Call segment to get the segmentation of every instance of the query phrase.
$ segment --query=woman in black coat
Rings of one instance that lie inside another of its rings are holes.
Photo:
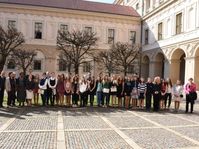
[[[161,82],[160,77],[155,77],[154,81],[153,92],[153,105],[154,111],[159,111],[160,107],[161,92]]]

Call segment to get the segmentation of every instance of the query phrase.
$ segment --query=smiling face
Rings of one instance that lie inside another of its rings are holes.
[[[191,85],[193,83],[193,79],[191,78],[188,80]]]
[[[177,80],[176,84],[179,85],[181,85],[181,81],[179,80]]]
[[[148,82],[151,83],[152,81],[152,79],[150,78],[148,78]]]

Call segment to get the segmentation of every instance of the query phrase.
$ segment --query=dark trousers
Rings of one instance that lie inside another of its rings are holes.
[[[159,106],[160,102],[160,96],[162,95],[158,94],[154,94],[153,97],[153,105],[154,111],[159,111],[159,109],[160,107],[159,108],[160,104]]]
[[[90,106],[93,106],[94,100],[94,94],[92,92],[90,95]]]
[[[14,107],[15,103],[15,100],[16,96],[14,91],[10,91],[9,93],[8,91],[8,96],[7,105],[9,106],[13,105]]]
[[[194,100],[192,98],[191,100],[188,94],[186,96],[186,112],[190,111],[189,110],[189,102],[191,105],[191,114],[193,112],[194,102]]]
[[[88,99],[89,91],[87,91],[84,93],[85,99],[85,107],[88,103]]]
[[[171,104],[172,94],[170,93],[166,93],[165,97],[166,95],[165,100],[165,108],[167,105],[167,99],[169,101],[168,106],[169,108]]]
[[[47,103],[47,91],[45,89],[43,94],[41,94],[42,104],[44,107]]]
[[[109,93],[103,93],[102,105],[104,105],[104,100],[106,100],[106,105],[109,106],[110,101],[110,97]]]
[[[73,93],[72,96],[72,104],[78,105],[79,95],[77,93]]]
[[[3,105],[4,94],[4,90],[1,90],[0,93],[0,107],[4,106]]]
[[[55,96],[52,89],[49,89],[47,92],[47,106],[49,103],[49,99],[52,106],[54,105],[54,103],[56,94]]]
[[[146,110],[151,110],[151,106],[152,94],[148,93],[146,95]]]
[[[88,99],[87,101],[88,97],[87,99],[88,95],[87,92],[82,92],[84,93],[80,93],[80,98],[81,98],[80,102],[80,106],[83,107],[85,107],[87,104]]]

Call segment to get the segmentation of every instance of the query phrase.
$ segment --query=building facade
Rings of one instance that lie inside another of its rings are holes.
[[[56,42],[58,30],[68,30],[70,31],[78,29],[81,30],[87,29],[91,30],[96,33],[99,39],[97,43],[97,50],[109,50],[111,43],[122,42],[126,42],[131,43],[133,37],[136,44],[140,43],[141,26],[140,21],[140,17],[136,11],[132,7],[116,5],[112,4],[107,4],[75,0],[60,0],[58,4],[55,0],[45,0],[35,1],[29,2],[21,0],[16,0],[12,2],[8,0],[0,0],[0,24],[5,28],[8,26],[16,27],[18,31],[22,32],[25,38],[25,44],[22,45],[27,49],[31,49],[36,51],[37,55],[34,60],[34,63],[32,67],[34,73],[38,73],[40,74],[47,71],[51,72],[53,71],[57,73],[67,73],[67,69],[65,65],[59,61],[59,52],[56,48]],[[95,75],[97,75],[99,69],[102,70],[94,61],[88,59],[89,62],[82,65],[80,69],[80,74],[86,73],[91,71]],[[14,60],[8,58],[7,64],[4,69],[7,71],[18,71],[14,64]],[[114,39],[110,44],[108,38]]]
[[[182,80],[182,82],[186,82],[188,78],[192,77],[199,87],[199,68],[198,70],[199,62],[199,0],[122,0],[116,0],[115,3],[134,7],[142,17],[142,49],[143,53],[142,62],[142,75],[145,77],[149,76],[153,77],[157,75],[165,78],[170,77],[174,82],[178,79]]]

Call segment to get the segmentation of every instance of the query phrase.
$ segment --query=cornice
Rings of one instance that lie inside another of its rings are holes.
[[[151,11],[144,15],[142,19],[143,21],[151,17],[156,14],[162,10],[166,7],[178,1],[179,0],[168,0],[162,4],[156,8],[155,8]]]
[[[108,22],[112,21],[120,23],[123,22],[132,24],[133,23],[141,21],[141,19],[140,17],[136,17],[119,15],[104,13],[91,12],[76,10],[64,9],[52,8],[40,7],[23,5],[1,4],[0,9],[1,12],[12,13],[26,14],[39,15],[55,17],[67,17],[79,19],[85,19],[89,20],[104,21]]]

